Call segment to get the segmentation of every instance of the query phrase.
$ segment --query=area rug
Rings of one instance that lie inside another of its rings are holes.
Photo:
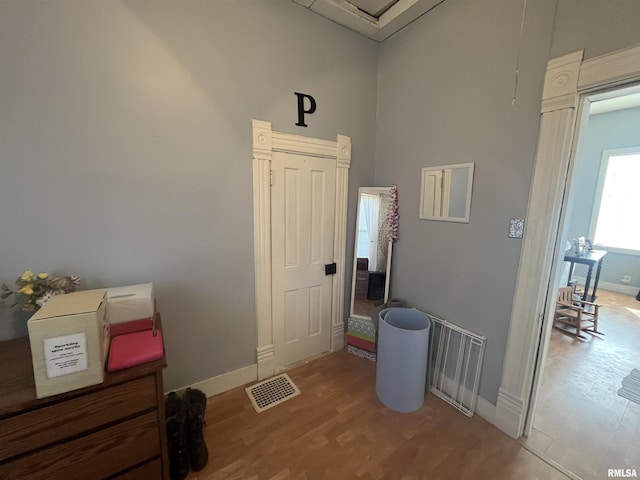
[[[618,395],[622,397],[630,400],[636,403],[640,404],[640,370],[636,369],[632,369],[631,373],[622,380],[622,388],[619,388]]]

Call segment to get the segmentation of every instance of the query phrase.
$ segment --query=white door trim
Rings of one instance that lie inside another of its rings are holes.
[[[531,396],[535,399],[536,391],[532,392],[542,321],[547,317],[554,294],[552,290],[554,260],[562,250],[558,230],[572,152],[574,136],[578,122],[577,107],[582,96],[588,93],[640,80],[640,45],[584,61],[583,50],[549,60],[547,69],[542,99],[540,132],[526,219],[526,223],[501,383],[496,409],[496,426],[515,439],[523,435]]]
[[[349,136],[337,135],[337,141],[330,141],[272,131],[270,122],[253,119],[252,123],[253,133],[253,190],[254,236],[255,291],[257,330],[257,356],[258,380],[274,376],[278,353],[274,348],[272,308],[271,220],[271,163],[273,152],[277,151],[337,159],[334,243],[334,257],[338,267],[337,272],[333,277],[331,332],[331,351],[336,351],[344,346],[344,297],[348,176],[351,158],[351,140]]]

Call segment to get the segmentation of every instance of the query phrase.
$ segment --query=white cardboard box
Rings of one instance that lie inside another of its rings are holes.
[[[110,336],[106,316],[106,289],[77,292],[56,296],[47,301],[44,306],[27,321],[30,342],[37,399],[104,382],[104,370],[109,347]]]
[[[107,321],[111,324],[116,324],[138,320],[152,318],[155,311],[155,303],[152,283],[143,284],[119,287],[107,288],[107,305],[106,309]]]

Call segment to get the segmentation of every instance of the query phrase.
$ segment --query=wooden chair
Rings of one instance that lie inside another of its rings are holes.
[[[568,287],[563,287],[559,289],[554,318],[554,323],[561,323],[576,328],[575,336],[581,338],[587,338],[582,335],[582,331],[590,333],[604,334],[598,330],[598,318],[600,305],[590,302],[581,300],[575,296],[574,287],[570,286]]]

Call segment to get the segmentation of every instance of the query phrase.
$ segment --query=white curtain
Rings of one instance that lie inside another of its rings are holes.
[[[378,221],[379,207],[380,204],[378,196],[366,194],[362,194],[360,202],[357,257],[363,258],[365,257],[369,259],[369,263],[370,269],[375,269],[377,264]]]

